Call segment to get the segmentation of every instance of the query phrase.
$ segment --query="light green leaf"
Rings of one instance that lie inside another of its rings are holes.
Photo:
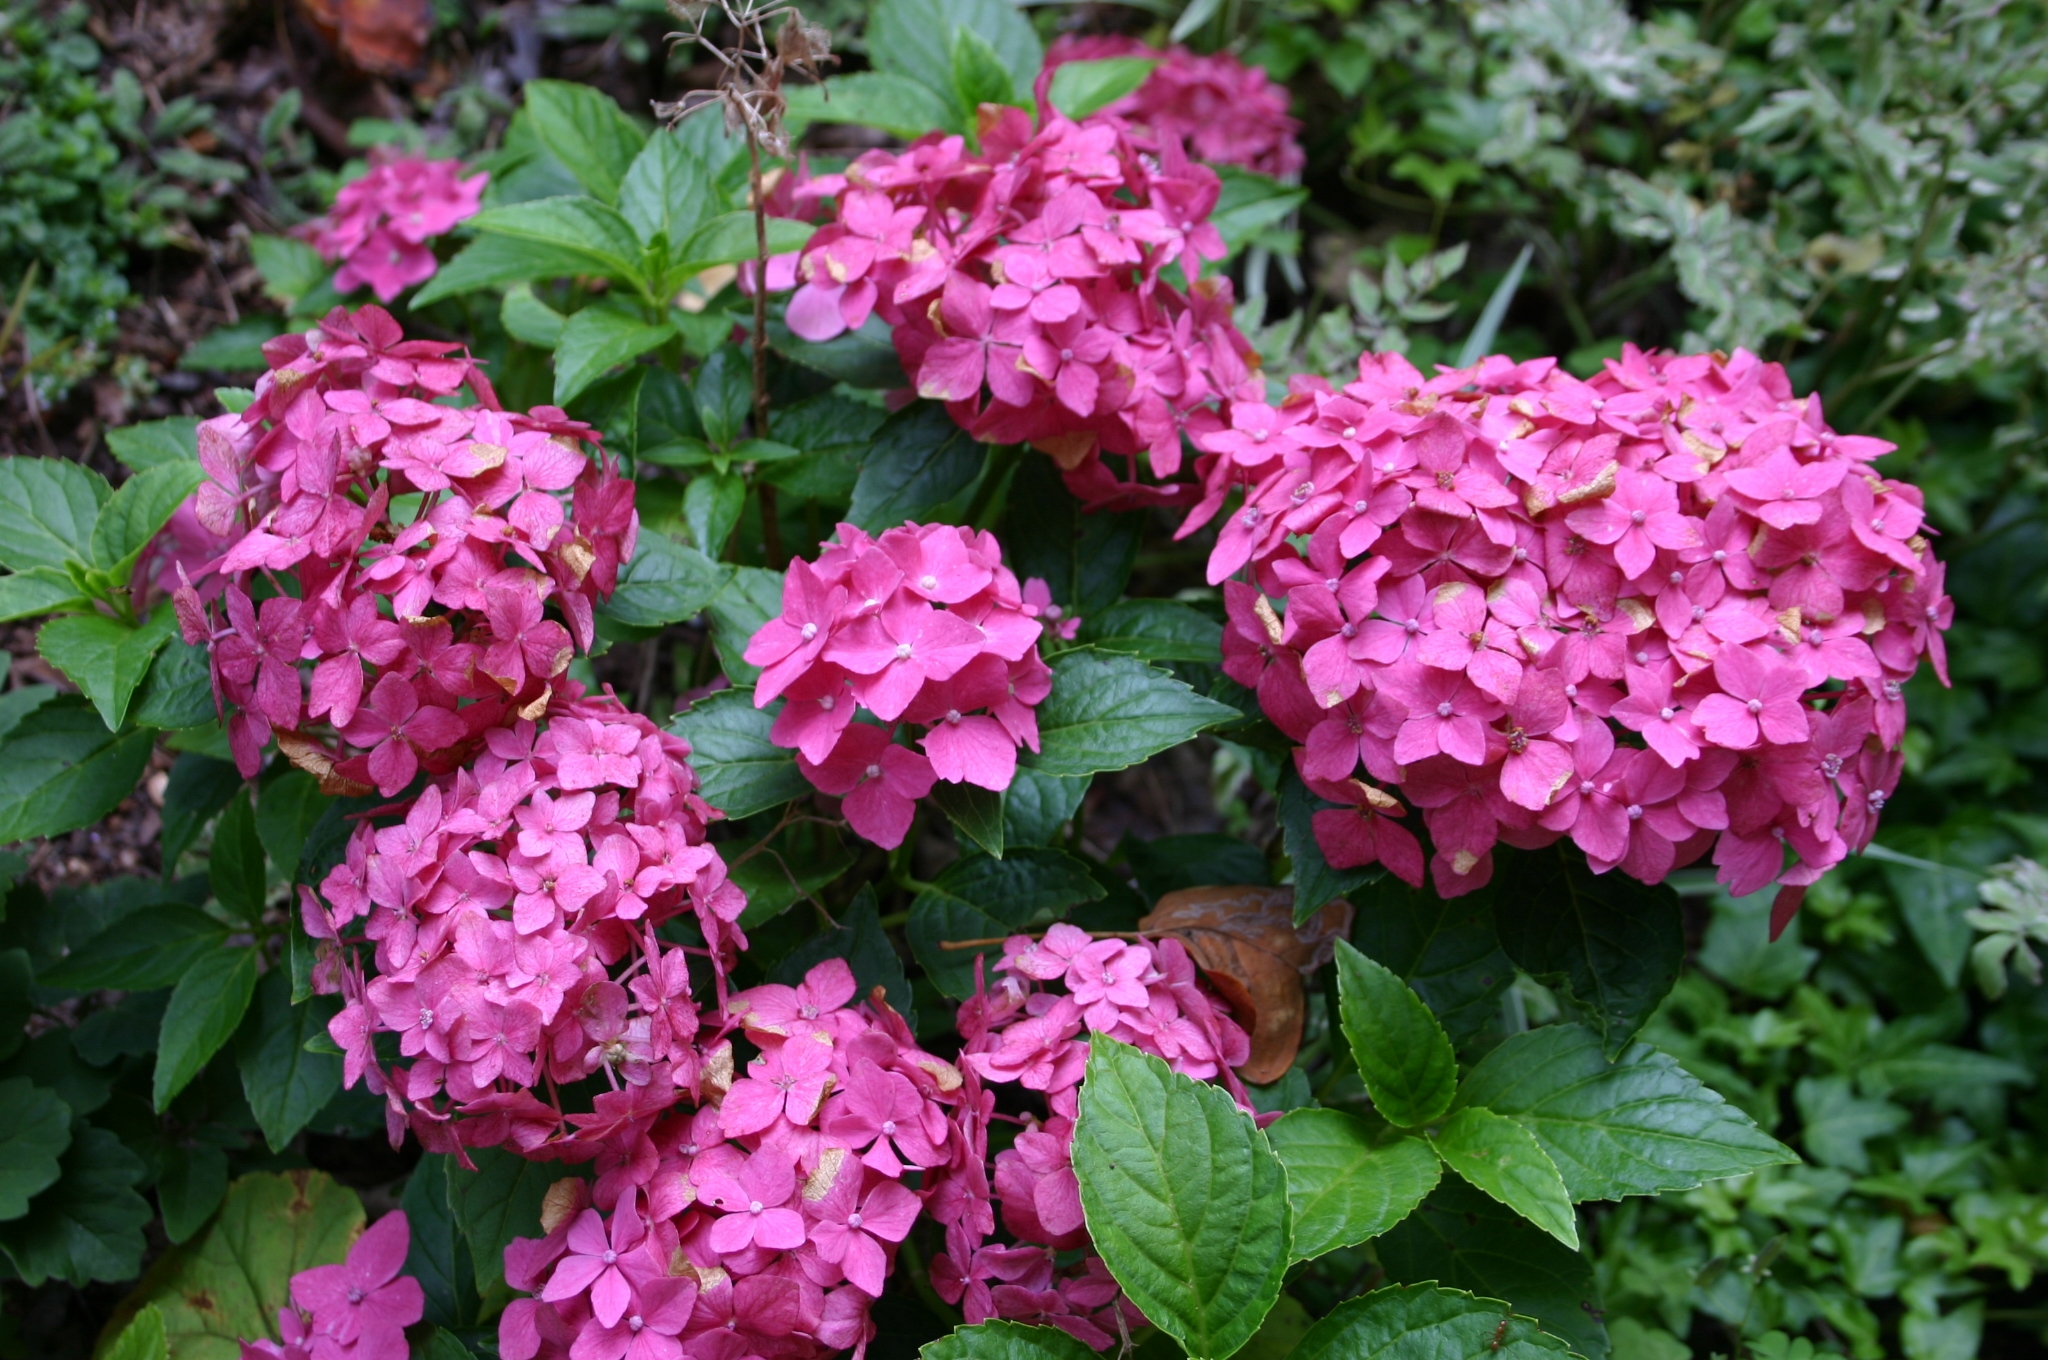
[[[254,947],[225,948],[201,958],[178,982],[163,1017],[153,1084],[154,1107],[159,1113],[196,1076],[239,1026],[252,998],[257,974],[257,956]]]
[[[1539,1330],[1532,1320],[1516,1316],[1502,1303],[1453,1290],[1425,1286],[1384,1288],[1341,1304],[1323,1318],[1294,1351],[1292,1360],[1527,1360],[1571,1354],[1566,1343]]]
[[[133,628],[98,613],[67,615],[50,620],[37,632],[38,653],[72,680],[93,704],[106,728],[113,732],[123,726],[132,697],[145,676],[156,653],[167,642],[176,624],[170,610],[162,609],[143,628]]]
[[[1043,64],[1044,53],[1035,31],[1012,0],[876,0],[869,13],[866,37],[872,60],[878,70],[911,78],[954,101],[952,56],[955,31],[971,30],[988,44],[1016,90],[1029,91]],[[971,116],[971,107],[960,111]]]
[[[599,304],[576,312],[564,325],[554,359],[556,374],[554,398],[557,405],[565,405],[614,367],[626,363],[673,338],[674,329],[670,324],[649,325],[635,316]]]
[[[131,1278],[139,1271],[145,1246],[143,1228],[154,1216],[150,1204],[132,1188],[144,1175],[144,1165],[112,1132],[80,1123],[69,1150],[60,1158],[60,1174],[55,1184],[35,1198],[25,1216],[0,1224],[0,1251],[24,1283],[34,1289],[53,1277],[79,1287],[93,1281],[114,1282]]]
[[[745,662],[743,654],[749,640],[769,618],[781,614],[784,574],[760,568],[739,567],[731,569],[726,583],[706,607],[712,627],[712,636],[723,672],[735,686],[752,686],[760,675],[760,668]]]
[[[569,242],[485,234],[462,249],[414,294],[409,305],[418,309],[450,297],[484,289],[563,278],[587,276],[614,278],[631,284],[639,271],[634,260],[604,251],[596,253]]]
[[[1681,1190],[1764,1166],[1797,1162],[1796,1155],[1756,1126],[1751,1119],[1655,1048],[1637,1042],[1609,1064],[1596,1034],[1581,1025],[1553,1025],[1515,1035],[1495,1049],[1469,1074],[1459,1092],[1458,1105],[1482,1107],[1511,1117],[1534,1135],[1555,1164],[1574,1202]]]
[[[1238,1351],[1257,1331],[1278,1295],[1290,1255],[1290,1214],[1284,1171],[1263,1135],[1222,1089],[1175,1074],[1163,1061],[1096,1033],[1093,1037],[1072,1151],[1086,1221],[1095,1248],[1134,1303],[1191,1356],[1220,1360]]]
[[[811,787],[796,765],[795,752],[774,745],[769,738],[775,713],[754,708],[752,689],[734,688],[708,695],[674,718],[669,727],[692,745],[692,763],[701,780],[700,793],[710,804],[736,820],[807,795]]]
[[[31,457],[0,457],[0,564],[18,572],[37,567],[63,569],[68,562],[87,562],[95,523],[112,490],[101,476],[69,460]]]
[[[291,1004],[291,980],[285,969],[272,969],[259,981],[250,1015],[237,1033],[237,1060],[245,1099],[272,1152],[280,1152],[340,1090],[344,1063],[338,1054],[308,1050],[307,1042],[326,1035],[327,1024],[339,1009],[338,997],[315,997],[302,1005]]]
[[[1136,57],[1115,57],[1106,59],[1064,62],[1055,70],[1049,93],[1050,103],[1068,118],[1078,121],[1133,93],[1143,85],[1159,63],[1157,59]]]
[[[1342,1026],[1369,1095],[1380,1115],[1399,1127],[1414,1128],[1436,1121],[1449,1109],[1457,1091],[1457,1063],[1450,1039],[1422,999],[1395,974],[1340,938],[1336,943]]]
[[[252,261],[264,279],[266,295],[288,308],[292,307],[329,277],[330,267],[311,244],[291,237],[263,235],[249,237],[249,248]]]
[[[71,1111],[54,1092],[34,1086],[27,1078],[16,1077],[0,1082],[0,1222],[19,1218],[28,1212],[30,1200],[56,1182],[59,1174],[59,1161],[71,1143]]]
[[[968,27],[955,27],[951,55],[951,79],[953,96],[962,110],[975,111],[985,104],[1014,105],[1019,104],[1017,84],[988,40]]]
[[[1505,1116],[1472,1106],[1454,1114],[1429,1137],[1432,1145],[1447,1164],[1463,1178],[1571,1248],[1579,1246],[1576,1221],[1563,1180],[1546,1152],[1527,1129]]]
[[[159,1309],[152,1305],[142,1308],[104,1353],[103,1360],[168,1360],[168,1346],[164,1319]]]
[[[1685,943],[1678,895],[1667,885],[1648,886],[1618,872],[1595,876],[1580,857],[1559,848],[1505,856],[1496,877],[1496,900],[1514,902],[1514,911],[1499,914],[1497,924],[1501,946],[1516,965],[1542,981],[1565,984],[1571,998],[1588,1011],[1609,1055],[1619,1054],[1674,984],[1683,960]]]
[[[567,317],[536,297],[530,283],[521,282],[507,289],[500,310],[500,319],[508,334],[521,343],[552,351],[559,345]]]
[[[113,990],[140,991],[175,985],[199,960],[221,951],[229,932],[227,926],[193,907],[178,905],[150,906],[128,913],[98,933],[41,977],[43,985],[72,990]]]
[[[1004,794],[963,783],[949,783],[941,781],[933,784],[929,797],[932,804],[944,813],[962,838],[962,849],[976,845],[994,858],[1001,859],[1005,846]]]
[[[564,1172],[559,1166],[531,1161],[502,1149],[478,1148],[469,1152],[476,1169],[470,1172],[452,1166],[447,1169],[450,1203],[473,1256],[479,1295],[503,1286],[504,1277],[503,1248],[515,1237],[541,1237],[540,1212],[548,1186]]]
[[[1197,693],[1168,673],[1130,657],[1078,649],[1064,653],[1052,662],[1053,690],[1037,711],[1042,750],[1021,757],[1022,763],[1049,775],[1076,776],[1127,768],[1238,715],[1237,710]]]
[[[225,1151],[215,1144],[200,1142],[169,1147],[164,1153],[155,1187],[162,1212],[165,1235],[172,1243],[184,1243],[203,1227],[225,1197],[228,1180],[228,1166]]]
[[[609,96],[590,85],[554,80],[530,80],[524,86],[527,120],[544,147],[583,184],[592,195],[606,204],[618,204],[622,184],[649,137],[633,122]]]
[[[1028,1325],[1009,1321],[989,1321],[970,1327],[959,1328],[946,1336],[923,1345],[918,1352],[920,1360],[1094,1360],[1096,1352],[1072,1336],[1056,1327]]]
[[[1209,218],[1230,250],[1235,251],[1249,243],[1263,231],[1279,223],[1308,199],[1307,191],[1236,166],[1221,165],[1213,167],[1222,181],[1222,193]]]
[[[1067,907],[1103,898],[1105,890],[1088,872],[1085,864],[1061,851],[1047,848],[1016,848],[1000,860],[979,853],[966,855],[946,868],[912,903],[906,936],[932,984],[947,995],[961,999],[974,994],[974,963],[984,955],[1000,955],[1000,944],[948,951],[943,942],[996,939],[1055,920]]]
[[[1848,1075],[1802,1076],[1793,1089],[1800,1120],[1800,1139],[1808,1155],[1820,1164],[1860,1174],[1868,1174],[1873,1167],[1867,1144],[1872,1140],[1896,1133],[1910,1122],[1912,1112],[1901,1103],[1858,1096]]]
[[[720,556],[738,523],[745,505],[746,483],[737,472],[720,473],[706,469],[694,476],[685,489],[683,508],[685,521],[700,550],[712,557]]]
[[[674,131],[660,130],[649,137],[623,178],[617,203],[622,215],[634,228],[643,244],[652,244],[657,237],[664,238],[672,249],[689,239],[716,201],[705,168]]]
[[[170,1253],[155,1267],[132,1301],[161,1309],[172,1353],[180,1360],[240,1360],[240,1338],[276,1338],[276,1315],[288,1302],[291,1276],[312,1266],[340,1263],[364,1225],[364,1211],[355,1193],[318,1171],[297,1170],[282,1174],[255,1173],[233,1181],[217,1215],[205,1234]]]
[[[594,274],[636,284],[640,281],[641,245],[631,226],[614,210],[590,198],[567,196],[535,200],[485,211],[469,221],[471,227],[486,236],[537,248],[527,256],[534,264],[511,276],[477,280],[464,287],[444,287],[442,277],[463,263],[460,255],[414,297],[413,306],[421,306],[430,293],[436,298],[492,283],[575,274]]]
[[[190,645],[173,632],[155,659],[131,705],[130,716],[136,725],[162,729],[193,728],[213,723],[217,712],[212,692],[209,651],[204,645]]]
[[[29,618],[63,609],[86,609],[89,605],[67,573],[48,567],[41,567],[0,577],[0,622]]]
[[[715,217],[701,225],[681,247],[671,253],[678,262],[669,270],[669,278],[679,286],[690,276],[712,267],[756,259],[758,247],[756,219],[751,211],[736,211]],[[802,250],[816,229],[815,224],[771,216],[766,222],[768,252],[771,256]]]
[[[1408,1216],[1436,1186],[1440,1176],[1440,1160],[1424,1139],[1403,1135],[1376,1142],[1369,1126],[1358,1118],[1335,1110],[1303,1109],[1288,1113],[1265,1131],[1286,1170],[1287,1191],[1292,1213],[1292,1260],[1307,1260],[1381,1235]]]
[[[667,536],[643,527],[635,554],[622,568],[617,591],[601,610],[605,616],[633,627],[656,627],[690,619],[705,609],[731,579],[732,569]]]
[[[934,402],[918,402],[891,417],[875,435],[863,460],[848,513],[849,521],[874,533],[907,521],[922,521],[973,484],[986,462],[987,449],[958,425],[942,405]]]
[[[99,715],[82,700],[65,696],[49,700],[22,718],[0,746],[0,844],[60,834],[97,821],[134,790],[153,750],[155,733],[148,730],[111,733]]]
[[[1083,619],[1078,640],[1103,651],[1137,656],[1147,661],[1192,662],[1215,665],[1221,662],[1222,625],[1193,607],[1177,601],[1158,599],[1129,599]]]
[[[117,459],[133,471],[138,473],[172,462],[197,460],[197,437],[198,417],[183,416],[107,430],[105,437],[110,450]]]
[[[937,129],[963,130],[950,103],[937,92],[915,79],[878,71],[832,77],[821,85],[792,85],[784,88],[789,107],[785,119],[793,134],[798,127],[821,123],[852,124],[874,128],[908,141]]]

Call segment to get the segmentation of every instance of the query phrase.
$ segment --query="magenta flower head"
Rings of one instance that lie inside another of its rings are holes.
[[[409,1221],[401,1210],[383,1216],[356,1240],[342,1264],[314,1267],[296,1274],[291,1283],[291,1300],[308,1316],[307,1335],[313,1360],[403,1360],[409,1353],[403,1329],[422,1319],[425,1293],[417,1280],[401,1274],[410,1246]]]
[[[439,263],[428,243],[477,213],[488,175],[482,172],[464,178],[458,161],[378,154],[366,174],[342,187],[330,214],[307,230],[322,259],[342,262],[334,280],[337,291],[347,293],[360,286],[368,285],[382,303],[390,303],[404,290],[433,276]]]

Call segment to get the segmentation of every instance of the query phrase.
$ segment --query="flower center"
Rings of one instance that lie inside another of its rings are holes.
[[[1354,439],[1357,434],[1357,430],[1355,426],[1346,426],[1343,431],[1343,438],[1348,439]]]
[[[836,702],[833,696],[828,695],[820,698],[818,701],[821,710],[828,712],[832,711]]]
[[[1454,705],[1449,701],[1443,701],[1436,708],[1440,718],[1447,719],[1451,718],[1455,712]]]
[[[757,1215],[764,1211],[764,1206],[762,1202],[758,1200],[752,1200],[749,1204],[749,1213]]]
[[[816,623],[812,622],[806,622],[800,631],[801,638],[805,641],[814,639],[818,630]]]
[[[869,779],[879,778],[882,772],[879,764],[871,764],[866,768],[865,777]]]
[[[616,1263],[617,1259],[617,1254],[615,1250],[608,1249],[602,1253],[601,1259],[605,1265],[612,1265]]]
[[[938,580],[934,574],[927,574],[920,579],[920,586],[923,590],[930,591],[935,590],[938,585]]]
[[[1675,718],[1676,710],[1669,706],[1664,706],[1659,711],[1660,718],[1665,721],[1671,721]]]
[[[1760,713],[1763,706],[1760,699],[1753,698],[1748,700],[1745,706],[1748,712],[1753,715]]]
[[[909,659],[914,651],[911,643],[905,642],[898,644],[895,650],[895,658],[900,659]]]
[[[861,1228],[864,1222],[863,1216],[859,1211],[855,1211],[848,1215],[847,1226],[851,1228],[857,1229]]]
[[[885,1120],[881,1126],[881,1130],[884,1135],[891,1136],[895,1135],[897,1127],[895,1121],[891,1120]]]
[[[347,1297],[350,1304],[355,1305],[361,1304],[366,1296],[365,1291],[357,1286],[351,1286],[347,1292]]]

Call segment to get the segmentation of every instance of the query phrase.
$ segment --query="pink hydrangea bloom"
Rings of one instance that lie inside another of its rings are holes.
[[[340,188],[333,211],[306,231],[324,260],[343,262],[335,277],[335,288],[344,294],[367,284],[381,302],[390,303],[407,288],[425,281],[437,271],[437,261],[429,243],[477,213],[489,174],[481,172],[464,178],[458,161],[379,155],[365,174]]]
[[[291,1304],[278,1312],[279,1342],[265,1338],[241,1342],[242,1360],[403,1360],[411,1353],[403,1331],[423,1317],[426,1296],[418,1280],[401,1274],[410,1247],[409,1223],[402,1210],[385,1215],[358,1237],[342,1263],[312,1267],[295,1274],[290,1283]]]
[[[1048,70],[1070,61],[1131,57],[1155,60],[1158,64],[1140,88],[1100,110],[1098,115],[1128,123],[1143,142],[1169,138],[1184,140],[1197,157],[1210,163],[1234,165],[1276,178],[1294,179],[1306,163],[1298,138],[1301,124],[1288,115],[1288,90],[1230,53],[1199,55],[1178,44],[1162,50],[1127,36],[1067,36],[1056,40],[1046,55]]]

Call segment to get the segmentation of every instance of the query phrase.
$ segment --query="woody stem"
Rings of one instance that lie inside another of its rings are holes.
[[[769,398],[767,376],[767,274],[769,261],[766,208],[758,140],[750,125],[748,132],[750,163],[750,184],[756,236],[756,271],[753,290],[752,369],[754,437],[766,440],[769,436]],[[762,480],[756,484],[763,529],[764,548],[768,567],[778,568],[784,563],[775,487]]]

